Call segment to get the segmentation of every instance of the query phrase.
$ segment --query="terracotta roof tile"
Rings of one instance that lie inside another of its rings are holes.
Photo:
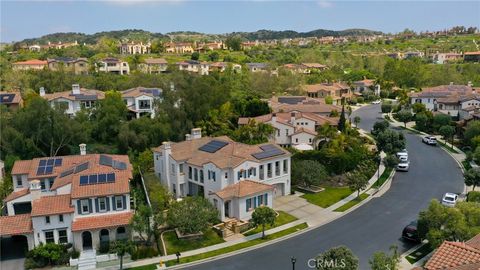
[[[457,242],[444,241],[425,265],[425,269],[430,270],[434,270],[449,269],[455,267],[476,263],[480,263],[480,250],[473,248],[475,247],[470,246],[465,243]]]
[[[121,91],[122,97],[136,97],[144,95],[147,96],[154,98],[155,97],[151,92],[147,92],[144,90],[150,90],[155,89],[159,90],[160,96],[162,92],[162,89],[158,88],[147,88],[143,87],[139,86],[141,87],[137,87]]]
[[[47,61],[35,59],[31,59],[31,60],[16,62],[12,64],[14,65],[47,65],[48,63]]]
[[[0,216],[0,236],[18,235],[23,234],[32,233],[32,225],[31,218],[30,214],[20,214],[22,215],[6,216]]]
[[[15,162],[11,173],[12,175],[21,174],[28,174],[30,170],[30,168],[32,164],[32,160],[19,160]]]
[[[94,229],[115,227],[128,225],[133,215],[133,212],[125,212],[123,213],[99,215],[88,217],[78,217],[73,221],[72,226],[72,231],[80,231]]]
[[[73,95],[71,90],[67,91],[57,92],[47,94],[43,97],[49,101],[54,100],[60,98],[62,98],[70,100],[76,100],[83,95],[83,97],[88,96],[89,96],[90,100],[97,100],[104,99],[106,94],[102,91],[93,89],[80,88],[80,95]]]
[[[480,250],[480,233],[478,234],[471,239],[466,242],[466,244],[470,246],[479,250]]]
[[[33,201],[32,204],[32,209],[31,216],[39,216],[52,215],[59,214],[70,213],[74,212],[74,208],[71,204],[71,199],[69,194],[65,195],[61,195],[45,196]]]
[[[4,200],[4,202],[6,202],[14,200],[14,199],[22,197],[30,193],[28,188],[24,188],[24,189],[14,192],[10,193]]]
[[[163,58],[149,58],[144,60],[144,62],[147,64],[168,64],[168,62]]]
[[[250,180],[243,180],[235,184],[226,187],[221,190],[213,193],[224,200],[232,198],[241,198],[274,189],[272,185]]]

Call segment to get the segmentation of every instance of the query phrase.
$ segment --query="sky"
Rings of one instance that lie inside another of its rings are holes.
[[[464,1],[395,1],[391,0],[379,1],[342,1],[328,0],[294,1],[277,1],[261,0],[239,1],[228,0],[218,1],[172,0],[168,1],[126,0],[104,1],[70,0],[61,1],[51,0],[40,1],[0,0],[0,42],[18,41],[57,32],[80,32],[90,34],[103,31],[131,29],[141,29],[153,32],[165,33],[175,31],[194,31],[206,33],[226,33],[238,31],[255,31],[260,29],[277,30],[293,30],[301,32],[319,29],[340,30],[352,28],[362,28],[390,33],[400,32],[407,28],[417,31],[432,30],[440,30],[458,25],[480,27],[480,0]]]

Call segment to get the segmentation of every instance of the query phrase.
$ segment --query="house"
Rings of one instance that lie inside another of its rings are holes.
[[[140,70],[145,73],[152,74],[162,73],[167,71],[168,66],[168,62],[163,58],[149,58],[144,60],[144,62],[139,65]]]
[[[477,94],[471,84],[465,85],[455,85],[452,83],[449,85],[442,85],[434,87],[423,88],[421,92],[416,92],[409,94],[411,104],[419,103],[424,104],[427,110],[432,111],[438,111],[453,116],[459,115],[459,110],[476,104],[472,100],[476,99]]]
[[[380,85],[375,83],[375,80],[367,79],[362,80],[353,82],[354,88],[354,93],[359,94],[361,94],[366,91],[373,91],[375,95],[380,95]]]
[[[318,98],[313,98],[305,96],[273,96],[268,102],[272,112],[278,113],[281,112],[289,113],[292,112],[313,113],[322,116],[330,116],[333,111],[340,112],[341,107],[333,105],[326,104],[324,99]]]
[[[49,102],[52,107],[59,107],[65,110],[66,114],[72,117],[81,110],[85,108],[88,109],[93,108],[98,100],[104,99],[105,95],[103,91],[82,88],[77,84],[73,84],[70,91],[57,92],[49,94],[46,93],[44,87],[40,88],[40,96],[44,98]]]
[[[464,55],[464,61],[467,62],[480,62],[480,51],[475,51],[477,52],[465,52]]]
[[[197,45],[195,50],[201,52],[206,52],[216,50],[222,50],[226,48],[224,43],[221,41],[213,41],[215,42],[201,43],[197,44]]]
[[[343,98],[347,99],[351,98],[351,93],[350,86],[344,83],[339,83],[336,82],[332,83],[324,83],[309,85],[304,85],[303,88],[309,97],[316,98],[320,98],[331,97],[335,105],[340,105]]]
[[[220,72],[224,72],[226,68],[230,65],[232,69],[236,72],[241,72],[241,65],[233,63],[221,62],[211,62],[213,63],[209,63],[209,71],[211,72],[215,71]]]
[[[248,117],[240,117],[238,120],[238,126],[246,125],[252,120],[258,123],[267,123],[273,126],[275,129],[274,139],[275,143],[283,147],[291,146],[303,150],[310,150],[315,149],[316,145],[315,138],[317,134],[316,129],[325,124],[336,126],[338,125],[338,118],[333,118],[326,116],[324,116],[309,112],[294,112],[278,112],[250,118]]]
[[[165,46],[165,52],[170,53],[183,54],[192,53],[194,52],[194,48],[192,43],[167,43]]]
[[[6,106],[7,108],[15,110],[23,106],[23,100],[21,96],[20,92],[8,92],[0,91],[0,105]]]
[[[100,61],[98,66],[97,67],[98,71],[101,72],[109,72],[111,73],[125,75],[130,73],[129,65],[128,62],[122,61],[116,58],[105,58]]]
[[[423,52],[416,51],[412,51],[410,52],[406,52],[403,54],[403,58],[405,59],[418,58],[423,58],[424,54]]]
[[[155,174],[161,179],[161,183],[177,198],[195,195],[202,196],[210,200],[219,211],[221,221],[233,218],[240,220],[249,220],[254,209],[259,206],[264,205],[272,207],[273,197],[290,194],[290,153],[280,147],[270,143],[255,145],[248,145],[236,142],[226,136],[216,137],[202,137],[201,130],[197,128],[190,133],[186,135],[186,140],[179,143],[165,142],[160,146],[153,149]]]
[[[59,41],[61,42],[56,43],[50,42],[49,41],[47,45],[42,46],[42,48],[47,49],[58,49],[56,50],[64,49],[70,47],[77,46],[79,45],[77,41],[71,42],[64,42],[66,43]]]
[[[422,269],[429,270],[476,270],[480,269],[480,234],[478,234],[471,239],[465,242],[449,241],[444,241],[436,250],[426,263]]]
[[[48,69],[56,71],[62,69],[66,71],[74,72],[76,74],[81,74],[83,75],[88,74],[88,60],[85,58],[78,58],[62,57],[58,57],[60,58],[47,59],[48,65]]]
[[[132,42],[128,42],[130,43],[122,43],[120,46],[120,53],[123,54],[132,54],[130,55],[139,54],[149,54],[151,49],[151,43],[149,42],[145,44],[143,44],[143,42],[138,43]]]
[[[100,243],[128,238],[130,233],[128,225],[133,214],[130,205],[130,181],[132,177],[132,166],[127,155],[86,154],[86,144],[80,144],[80,155],[35,158],[31,160],[22,160],[16,161],[11,172],[14,191],[4,199],[6,206],[6,216],[0,216],[0,237],[4,239],[22,243],[30,250],[42,243],[72,243],[75,249],[79,251],[99,247]]]
[[[301,63],[302,66],[306,68],[309,71],[308,74],[312,73],[311,72],[311,71],[315,71],[319,72],[327,69],[329,68],[325,65],[324,65],[317,63]]]
[[[155,102],[161,102],[162,98],[162,94],[163,90],[158,88],[153,88],[137,87],[127,90],[121,91],[122,97],[129,111],[135,114],[135,118],[139,118],[144,115],[148,115],[152,118],[154,118],[156,113],[155,108]]]
[[[207,62],[202,62],[194,60],[185,60],[187,61],[177,62],[176,65],[177,65],[179,70],[183,70],[188,72],[197,73],[201,75],[208,75],[209,73],[209,63]]]
[[[246,63],[247,67],[250,71],[251,72],[266,72],[268,69],[268,64],[264,63]]]
[[[433,55],[433,62],[437,64],[441,64],[458,61],[463,59],[463,55],[460,53],[437,53]]]
[[[32,60],[22,61],[13,63],[12,66],[13,70],[41,70],[48,66],[48,62],[43,60],[33,59]]]
[[[33,45],[28,46],[28,48],[30,51],[39,52],[41,50],[41,46],[37,44]]]

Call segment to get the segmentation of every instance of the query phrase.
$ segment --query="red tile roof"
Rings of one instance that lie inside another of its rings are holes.
[[[32,233],[32,225],[31,218],[30,214],[20,214],[22,215],[6,216],[0,216],[0,236],[18,235],[23,234]]]
[[[13,63],[15,65],[47,65],[48,63],[47,61],[35,59],[31,59],[33,60],[22,61]]]
[[[32,209],[31,216],[40,216],[60,214],[70,213],[74,212],[74,208],[71,204],[71,199],[69,194],[65,195],[44,196],[32,202]]]
[[[232,198],[241,198],[274,189],[272,185],[250,180],[243,180],[235,184],[230,185],[221,190],[214,193],[219,197],[225,200]]]
[[[456,242],[444,241],[441,246],[437,249],[433,255],[428,261],[425,266],[425,269],[429,270],[433,270],[454,269],[461,266],[466,266],[472,264],[480,263],[480,250],[473,247],[467,244],[468,243]]]
[[[10,193],[4,200],[4,202],[12,201],[13,200],[17,198],[19,198],[28,194],[29,194],[29,190],[28,188],[24,188],[24,189],[14,192]]]
[[[122,226],[128,225],[133,215],[133,212],[124,212],[124,213],[101,215],[86,217],[78,217],[73,221],[72,226],[72,231],[80,231],[94,229],[106,228]]]
[[[32,160],[19,160],[15,162],[11,173],[12,175],[21,174],[28,174],[30,170],[30,165],[31,167]]]

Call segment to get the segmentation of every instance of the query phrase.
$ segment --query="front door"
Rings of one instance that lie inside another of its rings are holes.
[[[230,217],[230,212],[229,214],[230,210],[230,201],[228,201],[224,203],[225,217]]]
[[[82,245],[83,249],[91,249],[92,247],[92,237],[90,232],[88,231],[86,231],[82,233]]]

